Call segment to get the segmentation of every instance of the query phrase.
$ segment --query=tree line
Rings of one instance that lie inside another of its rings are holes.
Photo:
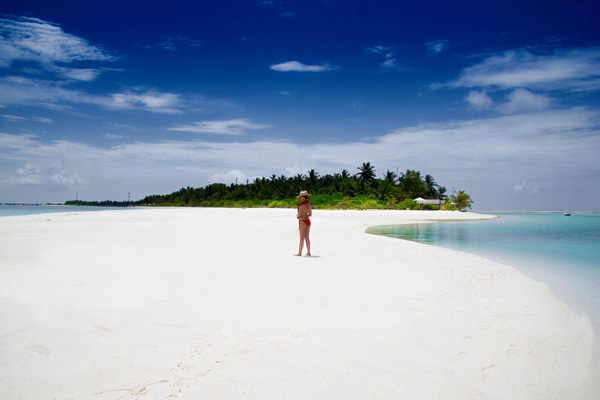
[[[332,209],[362,209],[369,208],[414,209],[422,208],[436,209],[440,207],[428,205],[419,207],[413,199],[418,198],[447,200],[442,209],[456,209],[452,196],[448,198],[445,187],[439,185],[431,175],[424,175],[419,171],[409,169],[399,174],[389,170],[382,174],[382,178],[377,178],[375,167],[367,162],[356,168],[357,172],[352,174],[345,169],[339,173],[321,175],[312,168],[307,174],[298,174],[291,177],[273,175],[269,177],[260,177],[242,184],[231,184],[215,183],[199,188],[187,187],[166,195],[150,195],[129,205],[137,205],[220,207],[294,207],[297,203],[296,197],[301,190],[307,190],[312,195],[311,202],[315,208]],[[462,204],[462,208],[470,207],[470,197],[467,205]]]

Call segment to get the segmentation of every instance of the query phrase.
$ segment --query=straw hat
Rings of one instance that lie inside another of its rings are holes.
[[[309,197],[310,195],[307,190],[302,190],[298,196],[296,197],[298,198],[305,197]]]

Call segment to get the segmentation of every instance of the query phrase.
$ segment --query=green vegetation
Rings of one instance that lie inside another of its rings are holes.
[[[347,170],[331,175],[321,175],[312,168],[307,175],[300,174],[290,177],[273,175],[269,178],[263,177],[247,183],[226,185],[221,183],[215,183],[199,188],[186,187],[167,195],[152,195],[135,202],[111,202],[69,201],[64,204],[71,205],[120,206],[143,205],[189,207],[224,207],[247,208],[253,207],[284,208],[295,208],[298,202],[296,197],[300,190],[307,190],[312,194],[310,202],[315,209],[407,209],[412,210],[425,209],[462,210],[473,202],[462,190],[457,196],[460,203],[455,205],[447,199],[445,188],[437,184],[431,175],[422,175],[420,171],[407,170],[399,175],[389,170],[382,174],[382,179],[377,178],[374,166],[367,162],[358,167],[356,175],[351,175]],[[426,205],[420,206],[413,200],[418,197],[429,199],[446,199],[446,204],[440,206]],[[468,205],[463,199],[465,194],[468,198]]]
[[[471,206],[473,202],[468,194],[467,194],[463,191],[459,191],[456,195],[452,195],[450,198],[453,203],[457,208],[460,211],[466,211],[466,208],[471,208]]]
[[[83,206],[106,207],[128,207],[136,204],[134,202],[105,200],[103,201],[91,201],[73,200],[69,200],[64,203],[64,205],[75,206]]]
[[[447,199],[445,204],[441,206],[441,210],[453,211],[457,211],[458,210],[456,206],[449,200]]]

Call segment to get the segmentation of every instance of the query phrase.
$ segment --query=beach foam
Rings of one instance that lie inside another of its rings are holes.
[[[312,237],[314,257],[293,257],[298,242],[295,209],[136,209],[127,211],[6,217],[0,227],[1,276],[0,287],[0,392],[7,398],[86,398],[109,399],[146,398],[350,399],[431,398],[458,399],[589,399],[593,398],[591,358],[595,335],[588,318],[559,301],[544,284],[532,280],[512,268],[465,253],[363,233],[368,226],[401,223],[409,220],[487,218],[473,213],[388,211],[314,211]]]

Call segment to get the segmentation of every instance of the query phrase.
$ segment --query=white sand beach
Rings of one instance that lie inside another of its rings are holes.
[[[295,210],[283,209],[145,209],[7,217],[0,219],[0,399],[362,399],[595,399],[598,371],[592,368],[592,351],[597,336],[587,316],[559,301],[545,284],[532,280],[515,269],[470,254],[364,233],[368,226],[400,223],[407,220],[488,218],[472,213],[399,211],[314,211],[311,236],[313,257],[296,257],[298,234]]]

